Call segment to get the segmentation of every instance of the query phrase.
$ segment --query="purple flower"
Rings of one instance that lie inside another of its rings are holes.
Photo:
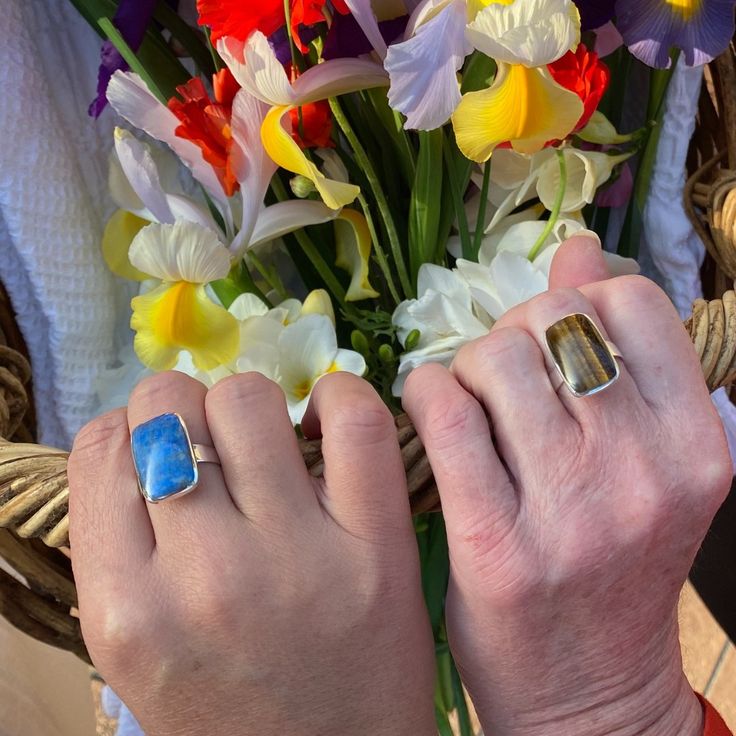
[[[594,30],[604,25],[614,17],[615,2],[612,0],[576,0],[576,4],[581,14],[582,30]]]
[[[692,66],[707,63],[725,50],[734,34],[734,12],[736,0],[617,0],[616,5],[616,24],[632,54],[646,64],[658,68],[668,68],[671,62],[669,54],[671,47],[682,49],[686,64]]]
[[[113,18],[113,23],[131,49],[137,51],[142,42],[154,11],[156,0],[121,0]],[[107,105],[106,93],[108,84],[114,72],[118,70],[127,70],[128,66],[118,51],[110,41],[104,41],[101,52],[101,62],[98,74],[97,95],[88,109],[88,114],[97,119]]]
[[[346,15],[336,14],[327,36],[322,56],[326,59],[353,57],[372,52],[373,47],[353,15]],[[408,20],[408,16],[402,16],[396,19],[380,22],[379,28],[383,37],[387,44],[391,44],[404,34]]]

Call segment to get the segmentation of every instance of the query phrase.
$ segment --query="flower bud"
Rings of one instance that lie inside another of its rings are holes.
[[[421,337],[421,332],[417,329],[413,329],[408,335],[404,344],[404,346],[407,352],[414,350],[417,346],[419,342]]]
[[[356,329],[351,334],[351,344],[354,350],[365,357],[369,354],[370,350],[368,341],[364,333]]]
[[[290,180],[290,187],[295,196],[301,199],[307,198],[316,191],[314,184],[310,179],[301,175],[297,175]]]

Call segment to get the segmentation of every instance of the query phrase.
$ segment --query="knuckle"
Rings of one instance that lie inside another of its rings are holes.
[[[120,671],[139,660],[140,656],[151,649],[150,633],[152,626],[151,620],[144,615],[126,600],[121,601],[110,595],[103,601],[99,595],[93,599],[81,600],[80,605],[80,618],[84,640],[97,667],[102,671],[108,669]]]
[[[478,339],[473,345],[475,362],[486,366],[489,362],[505,362],[510,361],[517,362],[520,355],[527,355],[537,349],[536,342],[526,331],[513,327],[504,327],[493,331],[486,337]]]
[[[128,443],[129,436],[126,413],[125,409],[117,409],[95,419],[80,430],[75,439],[69,461],[72,472],[80,465],[82,461],[86,464],[90,457],[99,458],[105,457],[113,450]]]
[[[532,302],[536,308],[543,304],[545,309],[554,312],[558,312],[562,315],[581,311],[581,306],[585,312],[584,306],[587,300],[578,290],[571,288],[559,288],[544,293],[536,297]]]
[[[282,390],[276,383],[260,373],[253,371],[228,377],[220,381],[207,392],[206,403],[222,405],[263,403],[267,404],[284,403],[284,395]]]
[[[442,448],[466,441],[468,437],[476,435],[480,416],[486,421],[478,403],[468,394],[460,394],[448,399],[444,398],[434,401],[426,409],[426,426],[435,447]]]
[[[405,400],[414,397],[418,398],[422,396],[426,387],[432,384],[435,379],[444,377],[447,372],[447,368],[439,363],[425,363],[411,370],[406,379],[404,385],[403,397]]]
[[[394,421],[390,411],[373,390],[369,392],[363,391],[351,393],[346,392],[340,396],[339,404],[331,408],[329,418],[331,434],[349,439],[359,436],[361,444],[381,442],[396,435],[396,431]]]
[[[166,371],[145,378],[132,390],[129,403],[145,406],[154,402],[158,403],[162,395],[180,394],[185,396],[204,392],[205,388],[203,384],[195,379],[180,372],[174,371]]]

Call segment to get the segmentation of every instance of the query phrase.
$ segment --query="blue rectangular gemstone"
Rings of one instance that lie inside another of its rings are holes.
[[[133,460],[143,495],[150,501],[155,503],[190,490],[196,485],[198,478],[198,470],[188,435],[181,418],[176,414],[164,414],[136,427],[131,433],[131,445]]]

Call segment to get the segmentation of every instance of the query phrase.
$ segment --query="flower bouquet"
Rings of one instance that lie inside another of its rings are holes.
[[[146,372],[178,369],[210,385],[235,372],[259,371],[282,387],[297,432],[315,383],[328,372],[347,371],[366,377],[397,414],[405,376],[416,366],[432,361],[449,365],[460,346],[486,333],[505,311],[546,289],[552,257],[563,240],[582,231],[607,233],[612,211],[621,214],[617,242],[607,239],[614,272],[633,271],[666,90],[678,54],[689,66],[712,59],[731,41],[735,0],[382,0],[199,0],[194,15],[172,3],[149,0],[71,0],[106,40],[91,115],[100,115],[108,102],[125,127],[116,128],[109,187],[118,208],[107,224],[101,246],[107,265],[132,289],[130,344],[100,387],[102,402],[117,403]],[[441,514],[423,514],[415,518],[426,599],[436,638],[438,665],[436,708],[440,733],[451,733],[450,713],[464,735],[472,732],[463,692],[446,643],[443,608],[449,565]]]

